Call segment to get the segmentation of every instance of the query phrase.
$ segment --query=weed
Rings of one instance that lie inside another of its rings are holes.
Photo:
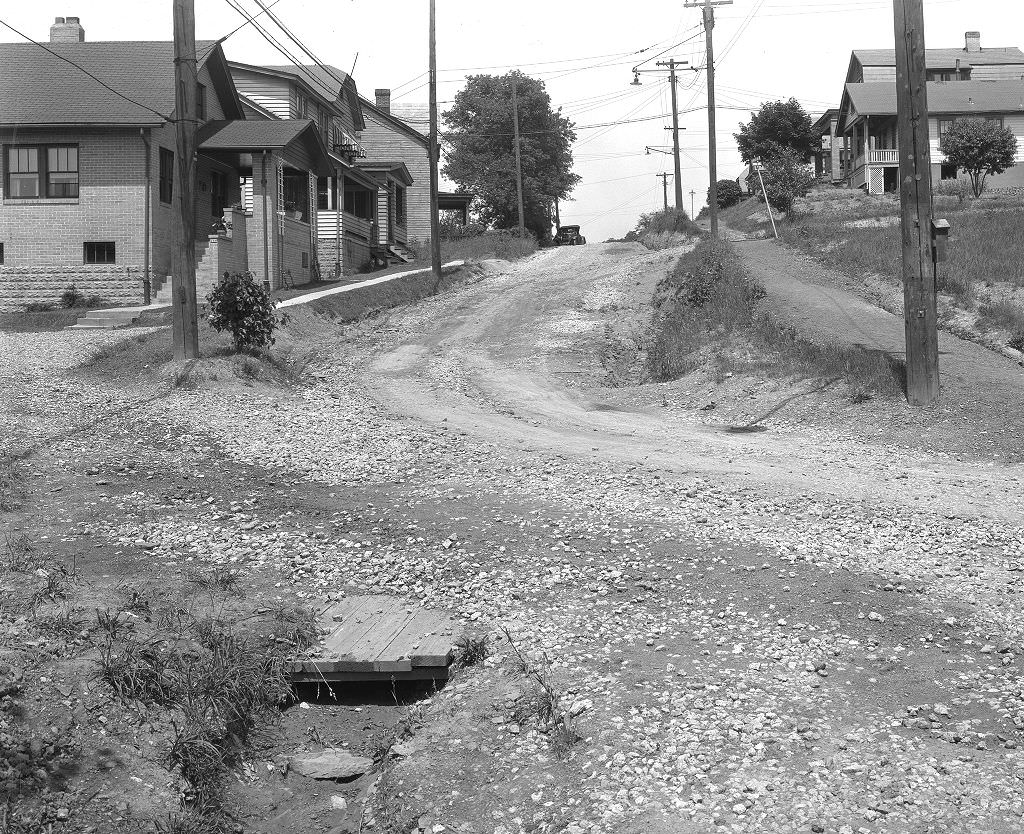
[[[311,611],[297,606],[283,604],[271,610],[273,626],[271,637],[275,642],[287,645],[296,649],[302,651],[316,644],[320,638],[320,631],[315,617]]]
[[[223,776],[226,770],[224,758],[220,749],[211,741],[209,729],[203,721],[188,720],[181,728],[174,726],[174,736],[166,757],[166,765],[171,772],[177,770],[188,785],[186,803],[192,807],[207,808],[219,798]]]
[[[1001,329],[1016,333],[1024,333],[1024,307],[1009,299],[1004,298],[990,303],[981,305],[978,310],[978,325],[985,329]]]
[[[32,594],[32,607],[47,600],[54,603],[67,600],[70,595],[72,586],[77,580],[77,571],[73,568],[69,570],[66,566],[62,565],[46,571],[45,583]]]
[[[142,644],[133,636],[128,636],[117,646],[110,638],[100,650],[99,666],[96,676],[110,687],[116,697],[126,700],[136,700],[146,703],[169,705],[174,703],[179,691],[179,680],[175,668],[176,655],[170,651],[162,650],[157,642]]]
[[[13,535],[5,533],[5,557],[4,567],[13,572],[31,572],[37,569],[40,563],[39,558],[34,555],[35,549],[27,535],[22,533]]]
[[[83,624],[74,614],[73,609],[69,606],[65,606],[56,613],[35,618],[34,625],[38,631],[48,637],[62,640],[66,642],[72,642],[81,637],[83,629]]]
[[[153,820],[156,834],[223,834],[236,830],[223,815],[206,809],[200,810],[193,809],[182,812],[169,814],[165,817]]]
[[[138,588],[130,586],[121,586],[118,590],[124,602],[124,610],[137,614],[151,614],[151,600],[153,596],[153,589],[149,588]]]
[[[122,610],[112,612],[109,608],[101,609],[96,609],[97,622],[101,629],[106,632],[109,640],[116,640],[127,632],[133,631],[135,626],[127,612]]]
[[[490,656],[490,635],[485,634],[481,635],[462,635],[455,641],[455,665],[461,668],[478,665]]]
[[[529,659],[519,650],[507,629],[502,629],[514,653],[513,668],[517,675],[527,678],[531,685],[530,691],[521,696],[516,705],[515,714],[517,721],[536,719],[541,731],[547,734],[549,743],[555,753],[561,757],[568,755],[569,749],[583,738],[577,730],[575,720],[564,706],[560,696],[551,679],[550,662],[545,653],[537,660]]]
[[[185,575],[185,580],[197,590],[213,591],[217,590],[229,593],[239,597],[245,596],[238,586],[241,576],[240,572],[224,566],[216,566],[207,572],[195,571],[190,572]]]
[[[1020,352],[1024,352],[1024,331],[1021,331],[1010,338],[1007,343],[1009,347]]]
[[[0,512],[9,512],[19,509],[24,498],[23,471],[19,461],[11,457],[0,458]]]

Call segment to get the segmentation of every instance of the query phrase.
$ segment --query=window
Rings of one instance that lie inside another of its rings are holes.
[[[7,169],[8,177],[6,195],[12,198],[31,198],[40,196],[39,183],[39,149],[34,147],[9,147],[8,152],[8,162]]]
[[[200,121],[205,121],[207,118],[207,104],[206,87],[202,84],[197,84],[196,97],[196,110],[197,116]]]
[[[84,262],[87,264],[112,264],[116,262],[115,257],[115,242],[86,242],[84,245]]]
[[[396,223],[404,225],[406,221],[406,189],[400,186],[396,186],[396,199],[395,203],[396,209]]]
[[[334,179],[329,177],[319,177],[317,180],[317,209],[323,211],[334,210]]]
[[[218,171],[211,171],[211,216],[219,218],[223,216],[228,197],[227,193],[228,187],[228,182],[226,174]]]
[[[295,118],[299,119],[306,118],[307,109],[308,103],[307,98],[303,93],[296,91],[296,113]]]
[[[305,251],[301,253],[301,269],[309,269],[309,253]]]
[[[359,218],[366,219],[371,219],[370,210],[370,195],[369,191],[360,189],[350,189],[346,188],[345,194],[344,211]]]
[[[955,119],[938,119],[938,130],[940,147],[945,135],[955,122]]]
[[[4,245],[1,241],[0,244],[0,264],[1,266],[4,262]]]
[[[58,146],[47,148],[47,196],[53,198],[77,198],[79,194],[78,161],[78,146]]]
[[[173,201],[174,153],[168,149],[160,148],[159,159],[159,197],[161,202],[169,204]]]

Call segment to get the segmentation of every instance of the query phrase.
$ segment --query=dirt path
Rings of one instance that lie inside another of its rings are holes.
[[[904,324],[902,319],[841,288],[846,279],[791,248],[768,239],[750,240],[734,233],[729,236],[750,274],[762,282],[769,293],[764,305],[774,315],[793,324],[800,333],[813,340],[856,345],[901,359],[905,358]],[[1009,414],[1011,423],[1016,422],[1012,415],[1024,401],[1024,370],[1016,363],[977,344],[940,330],[939,342],[942,394],[952,402],[939,409],[956,408],[974,420],[991,423],[996,414],[1001,420]],[[1012,427],[1019,438],[1019,425]]]

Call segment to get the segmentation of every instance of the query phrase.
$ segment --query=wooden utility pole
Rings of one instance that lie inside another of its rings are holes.
[[[664,209],[667,213],[669,204],[668,199],[667,181],[668,177],[673,175],[666,173],[656,174],[656,177],[663,179],[663,193]]]
[[[688,2],[683,5],[687,8],[701,7],[706,37],[706,65],[708,84],[709,165],[710,184],[708,198],[708,207],[712,240],[718,239],[717,165],[715,81],[714,52],[713,48],[714,6],[731,5],[734,0],[702,0],[702,2]]]
[[[525,219],[523,189],[523,179],[521,155],[517,87],[518,89],[518,77],[513,73],[512,86],[512,102],[514,149],[516,172],[519,230],[520,236],[525,236]]]
[[[657,62],[657,66],[667,66],[670,71],[669,81],[671,89],[673,147],[675,186],[675,208],[679,211],[683,210],[679,132],[679,125],[677,99],[677,84],[676,67],[688,64],[688,62],[671,59],[663,62]]]
[[[182,229],[176,244],[177,254],[172,263],[172,327],[173,355],[175,362],[195,359],[199,357],[196,285],[196,257],[195,253],[196,221],[194,198],[196,138],[197,62],[196,58],[194,0],[173,0],[173,20],[175,79],[175,116],[177,163],[175,167],[176,179],[174,186],[178,202]]]
[[[691,215],[690,219],[693,220],[694,218],[694,206],[695,190],[690,190],[692,191],[688,193],[691,197]]]
[[[441,252],[439,206],[439,155],[437,93],[436,28],[435,0],[430,0],[429,10],[429,147],[430,207],[431,251],[432,268],[436,286],[441,280]]]
[[[936,227],[933,217],[924,30],[923,0],[894,0],[894,14],[897,82],[897,105],[904,298],[907,399],[912,406],[926,406],[935,402],[939,395],[938,347],[935,273],[937,258],[933,238]]]

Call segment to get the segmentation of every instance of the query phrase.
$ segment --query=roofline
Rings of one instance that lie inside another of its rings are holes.
[[[359,98],[363,107],[367,107],[374,113],[380,116],[381,118],[399,128],[424,145],[424,148],[429,148],[429,137],[421,133],[399,117],[383,110],[377,107],[375,103],[368,100],[360,94]]]
[[[313,85],[306,79],[296,73],[292,73],[285,70],[273,69],[266,66],[248,64],[241,62],[228,60],[228,68],[236,68],[253,71],[266,75],[286,78],[298,82],[320,100],[329,101],[330,105],[338,109],[337,115],[343,115],[337,105],[344,90],[343,85],[339,90],[335,99],[328,100],[322,88]]]
[[[169,123],[162,120],[149,122],[83,122],[41,123],[0,123],[0,129],[34,129],[57,128],[65,129],[76,127],[130,128],[159,127]]]
[[[247,96],[243,94],[239,93],[239,100],[244,106],[248,106],[266,116],[267,116],[268,120],[280,120],[277,116],[270,111],[263,107]]]

